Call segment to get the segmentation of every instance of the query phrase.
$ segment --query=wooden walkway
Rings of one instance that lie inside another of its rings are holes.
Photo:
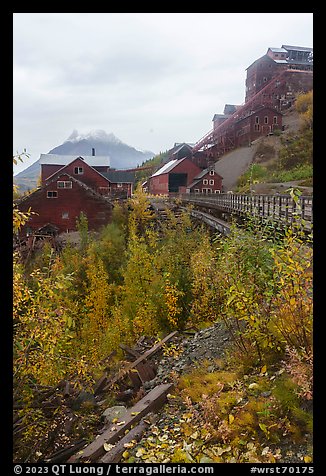
[[[296,203],[290,195],[256,195],[232,194],[226,193],[210,195],[196,194],[191,194],[181,194],[173,198],[178,198],[183,203],[191,203],[198,208],[205,208],[216,209],[226,213],[244,216],[248,215],[262,217],[260,218],[268,219],[281,226],[287,226],[295,222],[300,224],[305,231],[311,231],[313,223],[313,196],[301,196]]]

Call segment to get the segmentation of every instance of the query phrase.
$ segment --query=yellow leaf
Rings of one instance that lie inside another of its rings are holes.
[[[128,458],[129,456],[129,452],[128,451],[124,451],[122,455],[124,459],[125,458]]]
[[[231,425],[233,422],[235,418],[234,417],[232,414],[229,414],[229,424]]]
[[[290,304],[291,306],[295,306],[296,302],[296,299],[294,298],[290,298]]]
[[[311,457],[306,455],[305,457],[304,455],[304,462],[307,463],[311,463],[312,462],[312,458]]]
[[[110,451],[113,447],[114,445],[108,443],[104,443],[103,448],[104,446],[104,450],[107,452]]]
[[[261,369],[261,373],[264,374],[262,373],[266,373],[267,369],[267,367],[265,364]]]

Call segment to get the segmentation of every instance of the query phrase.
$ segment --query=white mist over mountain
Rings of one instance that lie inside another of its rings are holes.
[[[117,169],[126,169],[136,167],[156,155],[150,151],[140,151],[131,146],[124,143],[112,133],[108,133],[101,129],[95,129],[85,133],[81,133],[75,128],[65,141],[48,152],[50,154],[67,155],[76,156],[76,157],[85,155],[89,156],[93,154],[93,148],[96,156],[110,156],[111,167]],[[18,174],[14,176],[15,183],[19,185],[22,190],[30,189],[35,187],[40,173],[40,167],[39,160],[38,160]]]
[[[113,143],[118,144],[123,142],[112,133],[108,133],[101,129],[95,129],[90,131],[86,133],[79,133],[78,130],[74,129],[71,135],[67,138],[65,142],[79,142],[83,140],[91,141],[93,140],[102,142]]]

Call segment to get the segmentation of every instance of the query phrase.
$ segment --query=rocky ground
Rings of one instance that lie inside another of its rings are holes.
[[[272,385],[281,372],[276,369],[262,368],[244,375],[237,372],[237,368],[228,366],[229,349],[235,348],[232,339],[223,322],[217,322],[202,330],[179,332],[152,359],[156,367],[156,377],[144,384],[141,397],[161,383],[174,383],[174,390],[168,396],[167,402],[153,419],[150,413],[147,418],[151,422],[139,441],[132,441],[126,445],[125,450],[120,461],[128,463],[185,463],[193,462],[197,463],[222,462],[232,463],[243,462],[262,462],[299,463],[312,461],[312,435],[307,434],[297,440],[285,429],[284,436],[276,442],[269,436],[267,425],[284,425],[271,415],[261,427],[266,433],[266,439],[262,431],[250,431],[249,427],[252,422],[250,418],[237,438],[237,446],[231,442],[228,431],[238,422],[242,411],[257,402],[269,411],[274,401],[271,395]],[[49,437],[54,443],[45,450],[38,451],[38,461],[45,461],[58,451],[70,444],[75,445],[77,441],[82,445],[93,440],[113,422],[123,422],[126,409],[135,403],[119,401],[106,394],[101,396],[100,400],[90,392],[83,391],[79,393],[61,395],[58,404],[60,410],[49,426]],[[152,347],[155,339],[142,337],[135,347],[141,353]],[[223,413],[216,415],[214,404]],[[226,433],[220,432],[224,424]],[[254,414],[259,409],[254,407]]]
[[[209,431],[201,427],[203,423],[203,407],[201,403],[193,403],[181,393],[180,389],[168,396],[168,402],[159,413],[156,422],[150,426],[140,441],[129,444],[122,458],[121,462],[138,463],[195,462],[207,463],[212,462],[268,462],[299,463],[312,461],[312,443],[310,434],[306,436],[303,442],[295,442],[287,435],[276,444],[266,441],[263,445],[247,435],[243,435],[243,448],[233,449],[228,443],[216,442]],[[223,323],[220,322],[193,334],[178,334],[166,347],[161,357],[157,361],[157,376],[143,386],[147,392],[159,384],[173,381],[177,390],[182,377],[204,367],[207,374],[213,375],[225,367],[225,362],[232,340],[228,331]],[[261,384],[253,383],[256,377],[248,375],[246,381],[236,383],[241,388],[248,387],[255,391],[258,398],[265,398],[268,403],[272,392],[264,391],[264,386],[259,390]],[[266,372],[266,377],[259,377],[273,380],[276,376]],[[203,381],[203,392],[204,394],[206,381]]]

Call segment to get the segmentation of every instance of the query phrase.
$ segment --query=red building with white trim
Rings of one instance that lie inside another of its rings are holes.
[[[72,231],[76,230],[76,220],[82,211],[87,216],[89,229],[95,230],[110,222],[112,214],[113,205],[109,198],[101,195],[93,189],[73,176],[66,172],[59,172],[43,186],[18,201],[17,205],[20,211],[25,212],[31,209],[33,213],[30,218],[21,231],[20,235],[22,236],[29,232],[35,232],[45,225],[50,224],[57,228],[59,233]]]
[[[213,167],[210,167],[204,170],[203,170],[195,177],[193,181],[186,189],[186,193],[199,193],[206,194],[217,193],[221,193],[222,189],[222,183],[223,177],[216,172]]]
[[[174,193],[185,193],[186,188],[201,171],[201,169],[188,158],[184,158],[180,159],[175,159],[170,161],[165,164],[148,179],[148,190],[150,194],[162,195]]]
[[[46,225],[51,226],[59,232],[76,231],[76,220],[82,211],[87,217],[89,229],[95,230],[110,222],[112,214],[113,205],[112,198],[127,198],[131,196],[135,177],[134,171],[111,170],[109,166],[109,158],[101,156],[74,157],[68,156],[58,156],[51,154],[41,154],[41,178],[42,186],[30,194],[17,201],[17,206],[22,212],[26,212],[30,208],[34,213],[21,231],[21,235],[38,230]]]

